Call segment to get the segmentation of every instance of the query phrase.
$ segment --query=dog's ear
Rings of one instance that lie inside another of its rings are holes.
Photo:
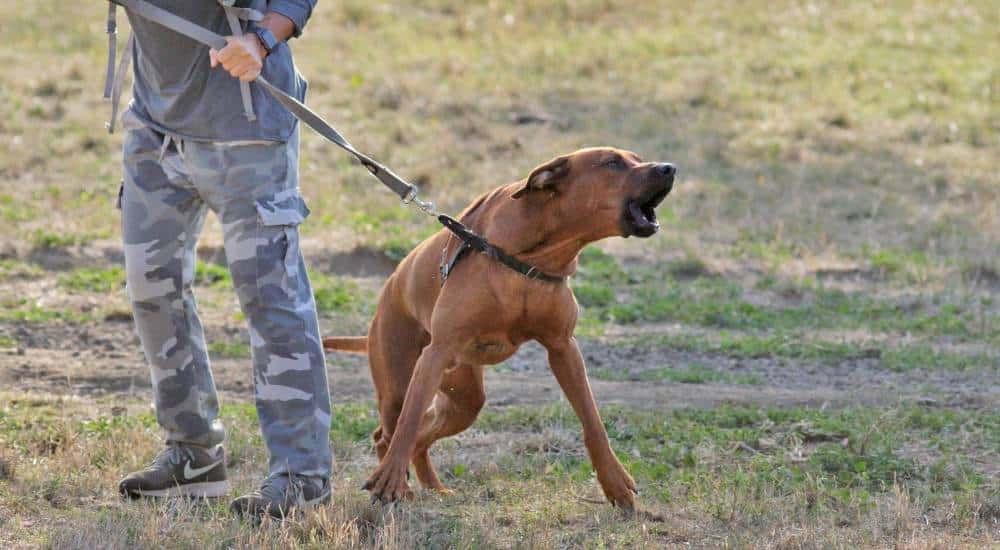
[[[562,156],[537,167],[529,174],[524,183],[512,196],[514,198],[520,198],[529,192],[535,190],[550,189],[566,177],[569,172],[570,165],[568,157]]]

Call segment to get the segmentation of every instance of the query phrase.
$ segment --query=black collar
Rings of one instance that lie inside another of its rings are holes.
[[[447,278],[455,264],[464,254],[467,249],[475,250],[500,263],[520,273],[528,278],[558,284],[566,281],[566,277],[558,276],[542,272],[536,267],[517,259],[498,247],[491,244],[484,238],[471,230],[453,218],[441,213],[438,217],[439,222],[458,237],[463,243],[462,248],[456,253],[451,262],[441,265],[442,278]]]

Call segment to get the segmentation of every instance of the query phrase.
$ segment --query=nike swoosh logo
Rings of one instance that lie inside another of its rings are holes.
[[[189,481],[206,473],[218,466],[223,461],[219,460],[207,466],[201,468],[193,469],[192,470],[190,461],[186,462],[183,473],[186,481]]]

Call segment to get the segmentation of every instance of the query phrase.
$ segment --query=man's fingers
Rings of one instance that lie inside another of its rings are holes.
[[[259,75],[262,68],[262,63],[239,37],[226,37],[227,45],[221,51],[210,50],[210,56],[212,67],[221,66],[232,76],[246,82],[255,80]]]
[[[241,51],[236,54],[232,55],[225,59],[221,59],[223,67],[229,70],[233,68],[241,66],[247,63],[254,63],[257,61],[253,56],[246,52]]]
[[[250,67],[238,75],[237,76],[241,81],[248,82],[255,80],[260,73],[259,69],[252,67]]]
[[[219,64],[218,56],[219,52],[213,48],[209,50],[210,58],[210,67],[213,68],[217,67]]]
[[[253,68],[256,64],[253,59],[241,59],[243,58],[233,60],[226,64],[224,64],[224,68],[233,76],[237,76],[248,69]]]
[[[247,69],[250,65],[247,61],[242,59],[240,60],[235,60],[227,64],[224,64],[224,68],[233,76],[237,76]]]
[[[252,61],[237,65],[229,71],[232,76],[242,79],[249,75],[255,73],[260,69]]]
[[[239,46],[239,42],[237,42],[235,38],[230,36],[231,37],[226,37],[227,45],[218,53],[219,61],[224,64],[235,56],[243,51]]]

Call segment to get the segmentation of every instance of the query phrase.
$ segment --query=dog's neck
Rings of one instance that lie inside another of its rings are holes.
[[[503,201],[482,224],[484,235],[491,243],[541,271],[552,275],[566,277],[576,273],[580,251],[591,241],[581,238],[580,232],[552,223],[560,217],[546,215],[543,200],[533,200],[529,197],[522,199],[512,200],[506,197],[498,197]]]
[[[578,266],[578,257],[583,248],[588,243],[581,240],[576,236],[562,239],[555,233],[544,234],[531,246],[521,251],[513,252],[519,259],[536,267],[541,271],[552,275],[566,277],[573,275],[576,271]]]

